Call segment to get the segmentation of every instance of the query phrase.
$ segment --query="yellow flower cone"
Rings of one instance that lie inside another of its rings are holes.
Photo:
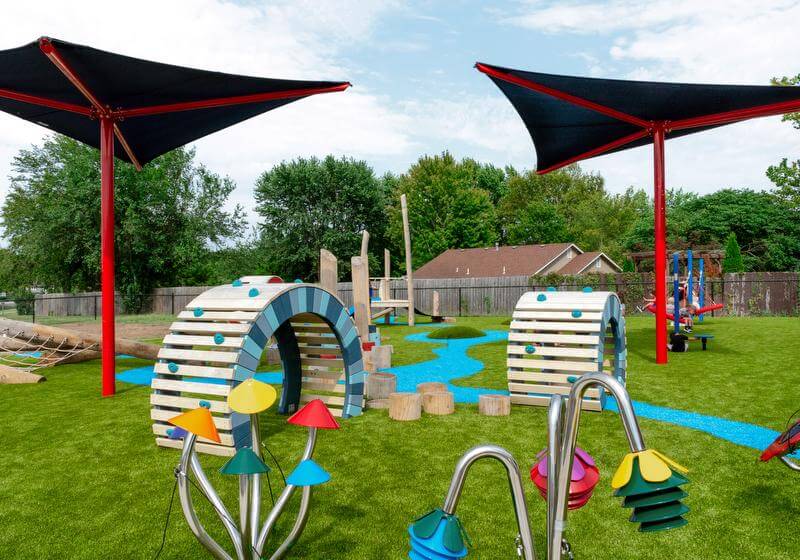
[[[612,488],[618,489],[626,485],[630,480],[632,473],[634,459],[637,454],[632,453],[628,453],[623,459],[614,476],[612,479]]]
[[[634,461],[635,457],[639,459],[638,463],[640,472],[643,479],[648,482],[663,482],[670,478],[673,469],[686,474],[689,470],[657,451],[653,450],[646,450],[638,453],[628,453],[624,458],[617,470],[612,480],[612,488],[619,489],[626,485],[630,481],[632,474]]]
[[[253,414],[261,412],[269,408],[277,399],[277,392],[271,385],[252,379],[248,379],[239,385],[231,391],[228,397],[228,404],[233,411],[244,414]]]

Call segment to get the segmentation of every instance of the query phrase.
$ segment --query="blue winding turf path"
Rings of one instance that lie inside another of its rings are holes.
[[[397,390],[415,392],[417,384],[425,382],[445,382],[454,395],[455,401],[461,403],[477,403],[479,394],[509,394],[505,391],[476,387],[464,387],[451,385],[452,380],[470,376],[484,369],[484,362],[468,357],[467,350],[473,346],[507,339],[507,333],[503,331],[487,331],[485,336],[476,338],[444,340],[428,338],[428,332],[407,335],[406,340],[432,343],[442,345],[431,350],[437,355],[435,359],[419,363],[395,367],[383,370],[397,375]]]
[[[424,342],[438,344],[433,350],[437,357],[433,360],[381,370],[396,374],[398,391],[415,391],[418,383],[435,381],[446,383],[454,395],[455,401],[461,403],[477,403],[479,394],[508,394],[507,391],[476,387],[464,387],[452,385],[451,381],[473,375],[484,368],[483,362],[469,357],[466,352],[470,347],[506,339],[508,334],[503,331],[488,331],[484,337],[448,340],[429,339],[428,332],[410,334],[405,339],[415,342]],[[633,402],[637,416],[700,431],[732,443],[762,451],[778,436],[779,432],[755,425],[702,414],[653,405],[638,401]],[[117,372],[117,379],[129,383],[149,386],[154,375],[153,365]],[[281,384],[283,376],[282,372],[265,372],[255,374],[256,379],[271,384]],[[607,401],[607,409],[618,413],[616,401],[611,397]],[[196,379],[208,383],[224,383],[224,380]],[[800,458],[800,453],[795,456]]]

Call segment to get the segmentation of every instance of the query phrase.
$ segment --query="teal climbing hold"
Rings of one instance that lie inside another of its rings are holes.
[[[536,348],[532,345],[527,345],[525,349],[526,353],[531,354],[535,353],[536,352]]]
[[[199,402],[199,406],[203,408],[210,409],[211,405],[210,401],[202,400],[200,401]]]
[[[539,294],[537,297],[537,301],[542,302],[546,300],[547,299],[545,294]]]
[[[222,344],[224,341],[225,340],[223,335],[220,333],[216,333],[214,336],[214,340],[215,344]]]
[[[235,287],[241,287],[243,284],[241,280],[239,279],[237,279],[232,282],[232,286]]]
[[[293,282],[297,284],[302,284],[303,282],[303,280],[298,278],[298,279],[293,280],[295,281]]]
[[[587,286],[582,289],[582,291],[585,293],[591,293],[593,292],[593,288],[589,286]]]
[[[248,293],[249,298],[250,297],[254,297],[258,296],[260,292],[259,291],[257,288],[251,288]]]
[[[573,310],[572,313],[571,312],[573,318],[580,318],[582,315],[582,311],[578,310]]]
[[[556,287],[550,286],[545,289],[549,292],[553,292],[557,291]]]
[[[201,317],[204,313],[203,309],[201,308],[198,308],[194,309],[193,313],[195,317]]]
[[[575,376],[569,376],[568,375],[567,380],[569,383],[573,383],[577,381],[579,377]]]
[[[167,368],[168,366],[168,370],[172,373],[176,373],[177,372],[179,368],[177,364],[173,362],[169,362]]]

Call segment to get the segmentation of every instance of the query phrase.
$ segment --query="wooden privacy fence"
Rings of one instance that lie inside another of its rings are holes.
[[[439,292],[440,314],[447,316],[493,315],[510,315],[522,294],[533,289],[556,285],[561,290],[580,290],[585,286],[616,292],[630,315],[636,313],[644,307],[643,298],[653,292],[653,278],[651,273],[622,273],[604,275],[535,277],[519,276],[492,278],[429,279],[414,279],[416,308],[424,313],[432,313],[433,292]],[[739,316],[760,315],[800,315],[800,272],[749,272],[724,275],[706,280],[706,300],[724,304],[725,308],[714,314]],[[98,291],[76,294],[49,294],[36,296],[35,307],[37,316],[99,316],[101,298]],[[196,296],[209,288],[205,286],[159,288],[144,299],[145,305],[140,312],[173,315],[182,309]],[[391,299],[407,299],[407,289],[404,280],[393,280],[390,285]],[[341,281],[338,285],[339,296],[348,307],[352,305],[352,283]],[[124,313],[122,298],[117,294],[117,313]],[[670,278],[667,288],[671,294],[672,283]]]

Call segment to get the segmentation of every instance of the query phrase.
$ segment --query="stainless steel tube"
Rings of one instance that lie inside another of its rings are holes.
[[[190,460],[193,454],[196,438],[194,434],[189,433],[185,438],[182,452],[177,473],[180,501],[183,512],[190,529],[203,546],[218,560],[232,560],[231,556],[208,534],[199,520],[193,506],[188,477],[190,465]]]
[[[566,525],[568,506],[568,493],[581,413],[581,401],[588,388],[598,385],[609,390],[615,398],[618,406],[621,420],[632,452],[639,452],[646,449],[630,397],[622,384],[615,378],[603,373],[592,373],[581,376],[574,384],[570,392],[559,462],[555,517],[553,523],[553,541],[559,543],[549,560],[560,560],[561,556],[560,544]]]
[[[261,474],[254,474],[250,483],[250,512],[249,529],[250,537],[247,541],[247,546],[254,548],[257,543],[258,530],[260,526],[261,508]],[[258,414],[250,414],[251,441],[252,449],[259,458],[263,460],[263,453],[261,447],[261,436],[259,419]]]
[[[781,461],[789,468],[795,471],[800,472],[800,464],[799,464],[795,462],[791,459],[789,457],[783,456],[784,457],[780,457]]]
[[[557,484],[563,422],[563,396],[555,394],[551,398],[548,413],[548,446],[547,511],[547,552],[548,558],[554,558],[554,548],[561,549],[561,539],[556,537],[554,530],[556,515],[556,507],[558,491]]]
[[[442,508],[444,512],[451,515],[455,513],[469,469],[477,461],[484,458],[492,458],[498,460],[506,469],[511,490],[513,505],[515,510],[524,560],[535,560],[535,550],[529,522],[527,506],[519,467],[513,456],[506,450],[498,446],[492,445],[480,445],[471,449],[464,454],[456,465],[449,489]]]
[[[308,517],[313,487],[307,486],[302,488],[301,502],[297,518],[288,536],[271,557],[270,560],[278,560],[284,557],[291,547],[295,544],[306,525]]]
[[[258,535],[255,548],[256,552],[260,555],[263,555],[263,550],[270,532],[278,518],[296,489],[297,487],[288,483],[279,496],[273,508],[269,513],[265,522]],[[311,458],[315,447],[317,429],[312,427],[308,429],[308,437],[301,461]]]

